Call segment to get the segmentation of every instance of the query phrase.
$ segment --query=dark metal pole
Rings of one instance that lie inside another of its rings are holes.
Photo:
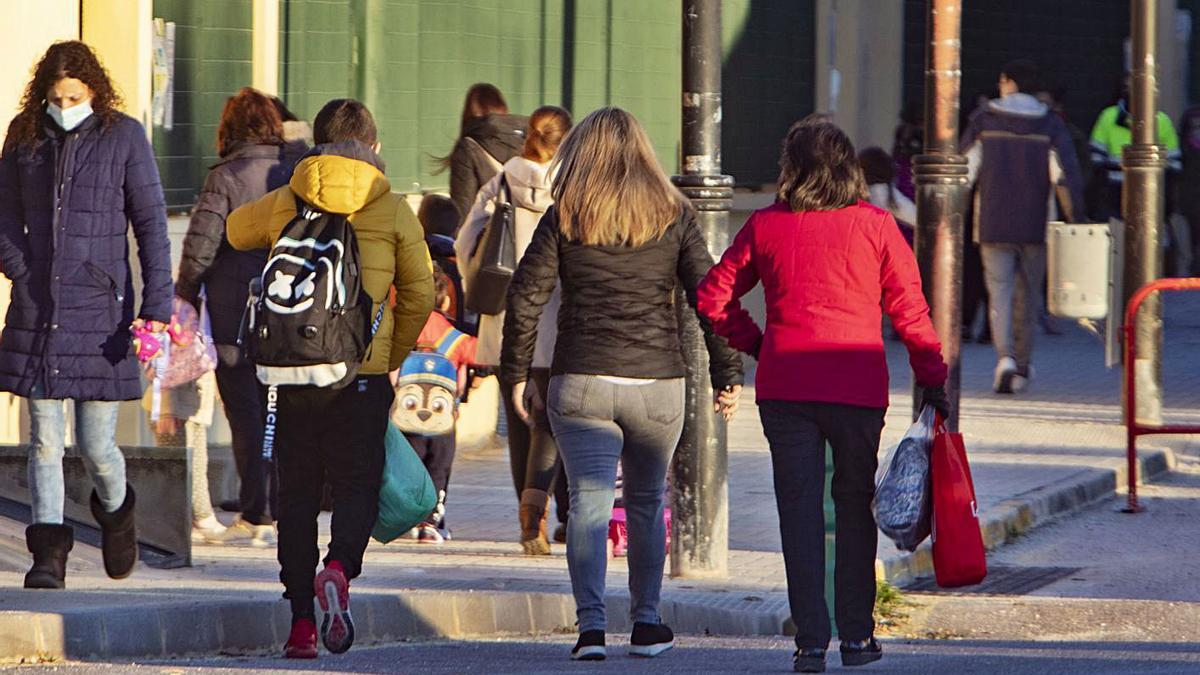
[[[1164,210],[1164,168],[1166,164],[1166,148],[1157,144],[1157,101],[1156,56],[1157,0],[1134,0],[1131,4],[1132,66],[1130,97],[1132,144],[1124,148],[1122,162],[1124,177],[1122,191],[1122,208],[1125,225],[1125,260],[1123,292],[1123,308],[1142,286],[1161,277],[1162,265],[1159,230]],[[1162,322],[1159,298],[1153,295],[1143,304],[1138,317],[1135,336],[1137,356],[1133,368],[1137,383],[1137,407],[1135,419],[1144,424],[1160,424],[1162,420],[1162,384],[1161,361]],[[1130,415],[1128,400],[1125,414]]]
[[[918,223],[916,228],[915,247],[924,290],[949,369],[949,378],[945,387],[955,410],[947,426],[957,431],[960,372],[963,220],[969,192],[967,159],[958,153],[959,135],[961,0],[928,0],[925,109],[925,154],[915,158],[914,171],[917,188]],[[914,409],[919,398],[914,396]]]
[[[672,486],[673,523],[671,545],[671,576],[676,577],[700,577],[723,576],[727,573],[728,539],[727,465],[726,426],[712,410],[713,393],[708,372],[708,355],[698,321],[685,300],[677,303],[687,367],[687,403],[683,434],[675,455]],[[683,0],[683,26],[681,174],[671,179],[692,202],[711,253],[720,255],[728,245],[728,212],[732,208],[733,178],[721,174],[720,132],[722,47],[721,42],[720,0]]]

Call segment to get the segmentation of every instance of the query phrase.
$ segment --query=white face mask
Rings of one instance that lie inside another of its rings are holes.
[[[64,110],[57,105],[52,103],[47,104],[47,112],[62,129],[69,132],[75,129],[94,113],[89,100],[68,108]]]

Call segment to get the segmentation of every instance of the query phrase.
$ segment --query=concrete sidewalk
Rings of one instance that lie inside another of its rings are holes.
[[[20,573],[0,574],[0,660],[121,657],[277,650],[287,635],[287,605],[280,598],[273,550],[199,545],[194,552],[195,568],[176,570],[140,568],[131,579],[117,583],[104,578],[96,550],[76,547],[65,593],[20,591]],[[1103,370],[1101,345],[1072,327],[1065,336],[1041,338],[1037,351],[1038,374],[1031,390],[1019,398],[991,395],[991,347],[970,344],[964,347],[963,425],[988,544],[995,547],[1033,527],[1111,495],[1124,483],[1124,431],[1120,423],[1117,373]],[[354,608],[361,643],[418,637],[548,633],[573,630],[574,612],[562,546],[554,545],[554,556],[534,559],[521,556],[516,542],[516,505],[504,451],[494,448],[460,456],[456,464],[447,513],[455,540],[439,547],[401,542],[369,549],[365,576],[354,583]],[[726,581],[667,580],[662,615],[678,632],[725,635],[777,635],[788,631],[786,587],[766,444],[752,403],[743,410],[730,429],[730,576]],[[1186,340],[1188,350],[1167,348],[1167,403],[1172,419],[1196,422],[1200,416],[1200,353],[1192,347],[1200,334],[1200,314],[1169,303],[1167,345]],[[930,572],[928,551],[901,556],[885,538],[879,548],[880,574],[897,585]],[[894,343],[888,350],[893,370],[893,399],[884,447],[904,433],[908,416],[906,359]],[[620,559],[610,566],[610,631],[628,628],[625,565]],[[1159,439],[1143,443],[1143,474],[1163,472],[1173,464],[1172,445],[1188,439]],[[0,536],[20,548],[20,524],[0,524]],[[1147,528],[1156,525],[1152,514],[1143,514]]]

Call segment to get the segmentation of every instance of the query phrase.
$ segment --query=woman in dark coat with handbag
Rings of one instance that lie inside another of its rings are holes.
[[[129,576],[137,560],[133,491],[126,485],[124,458],[115,440],[119,401],[139,399],[141,392],[140,369],[131,347],[130,325],[163,331],[172,314],[172,287],[165,204],[154,156],[142,125],[119,111],[120,101],[105,70],[87,45],[73,40],[52,45],[38,64],[22,100],[21,110],[9,127],[0,162],[0,269],[13,283],[12,299],[0,341],[0,390],[29,399],[31,438],[29,469],[33,521],[25,533],[34,562],[24,581],[28,588],[64,588],[67,556],[73,545],[73,529],[63,524],[64,484],[62,463],[65,431],[63,400],[75,401],[76,445],[96,487],[91,496],[91,510],[102,530],[105,571],[114,579]],[[144,284],[140,309],[136,315],[126,232],[133,225]]]
[[[275,535],[268,497],[269,466],[263,463],[261,452],[264,431],[265,389],[258,381],[254,366],[245,358],[237,340],[251,279],[261,276],[268,250],[239,251],[232,248],[226,236],[226,216],[235,209],[289,182],[298,155],[284,141],[283,122],[271,97],[251,88],[243,88],[226,102],[218,129],[217,143],[220,160],[211,169],[195,207],[184,242],[176,293],[199,308],[202,287],[219,356],[216,373],[217,385],[232,434],[232,444],[240,481],[239,502],[240,514],[225,533],[225,540],[248,539],[253,545],[274,545]]]

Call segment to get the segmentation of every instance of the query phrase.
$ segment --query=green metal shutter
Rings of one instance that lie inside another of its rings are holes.
[[[187,0],[154,0],[154,16],[176,24],[174,100],[173,128],[169,131],[157,126],[153,131],[153,141],[168,207],[172,211],[187,211],[192,207],[206,175],[208,166],[216,161],[215,137],[221,111],[227,98],[239,88],[251,83],[252,23],[251,3],[245,0],[206,0],[202,2]]]

